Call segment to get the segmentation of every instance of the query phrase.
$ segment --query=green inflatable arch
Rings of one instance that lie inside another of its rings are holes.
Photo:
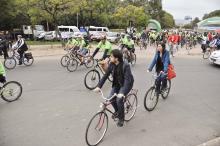
[[[157,30],[155,31],[160,32],[161,30],[161,25],[160,24],[157,20],[151,19],[148,21],[148,28],[153,30]]]

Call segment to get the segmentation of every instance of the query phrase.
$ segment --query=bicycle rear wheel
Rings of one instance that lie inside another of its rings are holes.
[[[101,142],[105,135],[107,131],[108,127],[108,117],[106,113],[104,112],[99,112],[93,116],[88,125],[86,129],[85,140],[86,138],[86,143],[90,146],[95,146],[99,144]]]
[[[100,74],[96,69],[92,69],[94,70],[91,70],[85,75],[84,82],[86,88],[90,90],[92,90],[96,88],[100,80]]]
[[[136,112],[137,108],[138,102],[136,94],[128,94],[126,97],[124,104],[124,108],[125,118],[124,120],[128,122],[129,121],[133,118]]]
[[[153,111],[155,108],[158,102],[158,100],[159,96],[157,95],[156,94],[155,87],[151,87],[146,93],[144,99],[144,106],[147,111]]]
[[[203,55],[203,59],[208,59],[211,54],[210,51],[206,51]]]
[[[77,60],[73,58],[74,59],[70,59],[67,64],[67,69],[69,72],[73,72],[77,70],[78,66],[78,61]]]
[[[163,99],[166,99],[168,97],[171,87],[171,80],[167,80],[167,86],[165,90],[163,91],[161,95]]]
[[[28,58],[24,57],[23,60],[24,65],[27,66],[31,66],[33,64],[34,60],[33,56],[32,58]]]
[[[85,62],[85,64],[86,68],[90,68],[93,67],[94,63],[94,59],[92,58],[90,57],[92,56],[88,56],[84,58]]]
[[[12,57],[10,58],[8,58],[4,60],[4,64],[5,68],[9,69],[10,70],[15,68],[17,64],[16,59]]]
[[[13,81],[9,81],[11,82],[6,82],[8,83],[4,84],[1,90],[1,95],[2,99],[8,102],[11,102],[15,101],[19,99],[22,93],[22,89],[23,91],[21,84],[19,82]]]

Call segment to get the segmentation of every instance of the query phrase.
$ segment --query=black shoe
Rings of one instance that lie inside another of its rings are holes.
[[[117,124],[118,127],[123,127],[124,123],[124,121],[123,120],[119,120]]]
[[[118,112],[114,112],[116,113],[112,114],[112,119],[115,120],[118,118]]]
[[[22,65],[22,62],[19,62],[18,65]]]

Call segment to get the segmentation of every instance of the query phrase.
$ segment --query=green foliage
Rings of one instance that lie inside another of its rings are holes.
[[[206,14],[203,16],[203,20],[211,17],[217,17],[215,16],[220,17],[220,10],[216,10],[214,11],[210,12],[212,13]]]

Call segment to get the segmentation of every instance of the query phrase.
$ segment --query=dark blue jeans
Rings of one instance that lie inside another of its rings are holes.
[[[120,98],[114,97],[111,102],[112,105],[116,113],[117,111],[118,115],[119,120],[124,120],[124,105],[123,98]],[[118,94],[120,90],[120,88],[114,87],[113,87],[110,93],[109,98],[113,96],[115,93]],[[129,93],[131,89],[128,91],[126,91],[125,96]]]
[[[160,75],[156,80],[156,92],[159,93],[160,93],[161,84],[162,82],[162,89],[166,88],[167,86],[167,75],[162,73],[161,75],[160,73]],[[159,73],[157,74],[159,75]]]

